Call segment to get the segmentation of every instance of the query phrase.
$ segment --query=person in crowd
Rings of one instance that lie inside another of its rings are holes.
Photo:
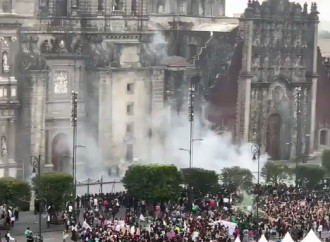
[[[12,238],[9,231],[7,231],[5,235],[6,242],[12,241],[16,241],[13,237]]]
[[[27,241],[28,242],[33,242],[34,241],[33,236],[33,234],[31,230],[30,231],[30,227],[27,227],[27,228],[24,233],[26,237]]]
[[[66,242],[67,238],[68,240],[69,234],[67,230],[66,230],[64,230],[63,233],[63,242]]]

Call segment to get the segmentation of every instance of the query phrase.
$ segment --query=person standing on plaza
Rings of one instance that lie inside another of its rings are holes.
[[[33,242],[33,238],[32,234],[33,234],[31,230],[30,231],[30,227],[27,227],[27,228],[24,234],[25,234],[26,238],[27,238],[27,242]]]
[[[19,208],[16,208],[14,211],[15,221],[19,221]]]
[[[319,238],[321,238],[323,229],[323,225],[320,223],[317,230],[319,234]]]
[[[70,217],[72,217],[73,213],[73,205],[72,207],[71,202],[68,207],[68,212]]]
[[[69,236],[69,234],[67,230],[64,230],[63,233],[63,242],[66,242],[66,240]]]
[[[16,241],[13,237],[12,238],[9,231],[7,231],[5,236],[6,242],[12,241]]]

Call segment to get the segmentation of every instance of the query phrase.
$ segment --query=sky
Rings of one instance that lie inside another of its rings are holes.
[[[295,0],[293,1],[300,3],[302,6],[306,1],[309,5],[309,10],[310,8],[310,4],[315,1],[318,5],[318,10],[320,13],[320,21],[321,19],[320,29],[330,31],[330,15],[328,14],[330,10],[330,0]],[[245,7],[246,8],[248,0],[227,0],[226,3],[226,8],[227,16],[231,17],[236,13],[240,13],[244,12]],[[260,4],[264,0],[259,0]]]

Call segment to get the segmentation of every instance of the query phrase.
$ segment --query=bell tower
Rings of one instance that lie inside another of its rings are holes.
[[[317,5],[313,2],[309,12],[307,4],[302,5],[284,0],[270,0],[264,1],[261,6],[258,1],[250,1],[240,22],[241,36],[244,43],[243,52],[243,64],[238,85],[239,91],[237,109],[237,125],[236,130],[237,140],[257,143],[270,155],[271,159],[282,160],[306,156],[311,151],[314,137],[316,88],[317,81],[316,60],[317,49],[318,17]]]

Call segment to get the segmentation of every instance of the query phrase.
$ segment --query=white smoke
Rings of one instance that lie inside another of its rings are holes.
[[[193,138],[195,141],[193,142],[192,165],[193,167],[213,170],[220,174],[222,168],[237,166],[251,170],[252,174],[257,174],[258,170],[258,162],[252,159],[253,155],[251,151],[252,144],[247,143],[239,145],[233,143],[231,134],[227,132],[220,135],[210,128],[210,125],[206,119],[202,122],[197,118],[195,118],[194,127]],[[161,163],[174,164],[180,168],[189,168],[190,130],[190,123],[188,120],[188,115],[171,113],[171,115],[166,118],[170,119],[167,125],[158,126],[158,133],[161,133],[164,141],[158,145],[153,143],[152,149],[158,151],[163,149],[165,151],[159,153],[155,152],[150,163]],[[262,155],[260,158],[260,170],[267,160],[267,155]],[[163,147],[158,147],[163,145]]]
[[[141,113],[146,117],[145,122],[145,137],[138,137],[142,139],[135,142],[150,144],[150,147],[140,152],[139,157],[136,157],[135,161],[145,163],[175,164],[179,168],[184,168],[189,167],[189,150],[190,124],[188,120],[188,116],[187,107],[183,107],[183,111],[179,114],[171,110],[169,106],[165,106],[157,110],[152,110],[152,116],[148,118],[145,114],[146,110],[135,110],[136,114]],[[202,117],[196,117],[194,124],[194,139],[203,139],[193,142],[193,167],[202,168],[215,171],[220,174],[222,168],[236,166],[249,169],[255,174],[258,172],[258,162],[252,160],[251,148],[252,144],[244,144],[240,145],[234,144],[230,133],[225,133],[220,135],[210,128],[211,125]],[[118,165],[125,159],[122,152],[118,152],[120,144],[116,144],[117,148],[116,158],[113,158],[110,162],[105,160],[95,138],[86,132],[87,128],[84,126],[84,132],[79,134],[79,144],[86,146],[86,148],[78,149],[78,164],[81,164],[79,169],[78,180],[94,179],[99,179],[102,175],[105,180],[113,180],[113,176],[108,176],[108,170],[109,164]],[[154,35],[152,43],[150,45],[150,50],[164,58],[167,56],[165,37],[159,32]],[[114,127],[123,122],[120,118],[115,115],[109,115],[108,123],[113,122]],[[129,79],[134,79],[134,76],[127,74],[119,80],[124,83]],[[265,163],[268,156],[261,156],[260,163],[260,169]],[[112,113],[117,113],[121,111],[113,107]],[[148,129],[152,130],[152,136],[147,132]],[[112,151],[116,154],[116,148]],[[118,154],[122,154],[120,158]]]

